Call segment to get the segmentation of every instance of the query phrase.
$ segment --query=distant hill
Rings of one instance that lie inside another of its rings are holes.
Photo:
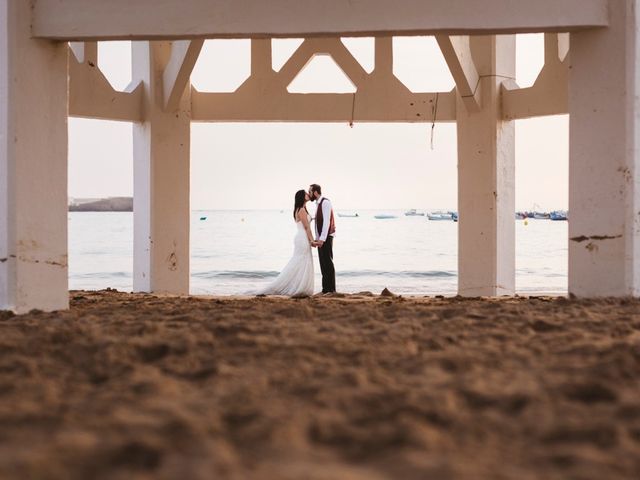
[[[69,211],[74,212],[133,212],[133,197],[108,197],[110,198],[96,199],[71,199],[69,206]]]

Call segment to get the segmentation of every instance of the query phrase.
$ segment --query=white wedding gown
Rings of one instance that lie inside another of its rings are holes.
[[[293,256],[273,282],[263,289],[257,292],[257,295],[309,296],[313,294],[314,286],[314,271],[312,249],[310,245],[302,222],[296,221],[297,232],[294,238],[294,249]]]

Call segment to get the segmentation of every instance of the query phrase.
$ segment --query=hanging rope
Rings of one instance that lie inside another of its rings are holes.
[[[351,119],[349,123],[350,128],[353,128],[354,122],[355,102],[356,96],[356,92],[354,92],[352,98],[352,99]]]
[[[431,150],[434,150],[434,133],[437,115],[438,108],[439,92],[436,92],[435,104],[432,107],[432,122],[430,138],[430,146]]]

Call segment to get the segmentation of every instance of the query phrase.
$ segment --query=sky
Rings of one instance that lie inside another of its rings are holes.
[[[297,190],[318,182],[337,210],[380,209],[457,209],[456,124],[435,124],[433,150],[430,144],[431,124],[356,124],[280,123],[191,123],[191,209],[288,209]],[[131,196],[133,191],[132,128],[130,123],[69,118],[69,197]],[[568,115],[516,121],[516,209],[566,209],[568,202]],[[394,38],[394,73],[412,91],[447,91],[455,86],[433,37]],[[200,91],[234,91],[250,73],[250,45],[248,40],[214,40],[206,42],[192,75],[192,83]],[[291,92],[352,92],[354,87],[328,56],[314,59],[289,86]],[[131,80],[130,42],[100,42],[98,64],[116,90],[124,90]],[[524,87],[532,85],[543,64],[543,36],[539,34],[517,35],[517,83]],[[368,38],[342,39],[367,72],[373,68],[373,39]],[[277,71],[298,46],[300,39],[274,40],[273,65]]]

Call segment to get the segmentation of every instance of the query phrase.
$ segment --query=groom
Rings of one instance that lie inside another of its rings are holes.
[[[335,226],[334,215],[331,203],[328,199],[322,196],[321,186],[316,184],[311,184],[309,191],[309,195],[311,199],[316,201],[317,207],[315,220],[316,238],[316,242],[322,276],[322,293],[332,293],[336,292],[335,279],[335,270],[333,262],[333,240],[335,232]]]

